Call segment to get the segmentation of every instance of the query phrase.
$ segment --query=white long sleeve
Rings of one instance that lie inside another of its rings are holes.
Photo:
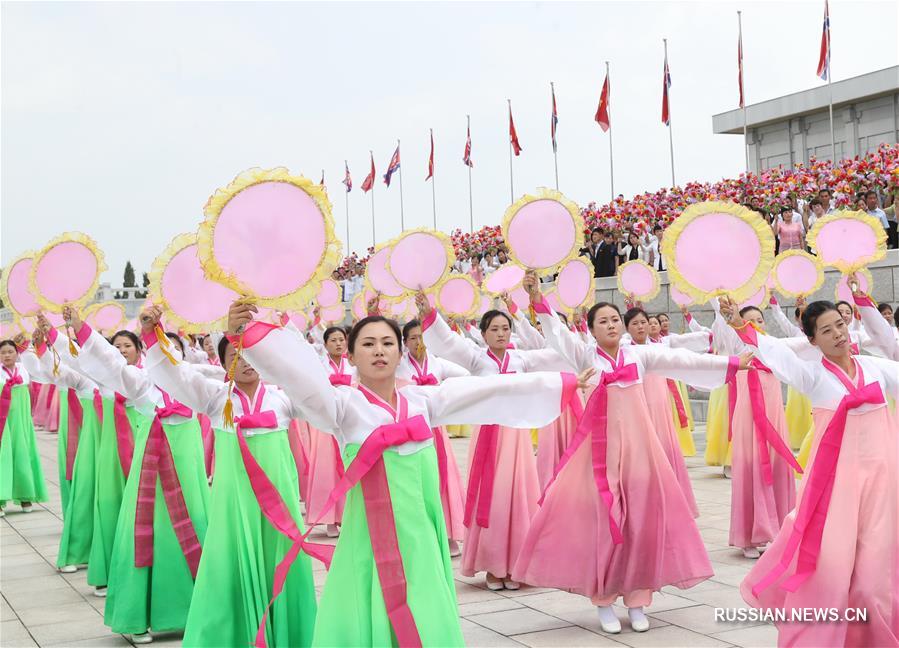
[[[804,332],[787,317],[780,305],[775,303],[770,306],[769,311],[783,333],[785,337],[805,337]]]
[[[869,306],[858,306],[864,328],[870,338],[871,343],[876,347],[881,350],[888,359],[895,360],[899,360],[899,345],[893,331],[894,327],[890,326],[876,308]]]
[[[147,413],[153,412],[158,402],[158,393],[146,370],[128,364],[120,352],[96,331],[91,331],[90,336],[81,347],[79,354],[79,364],[84,373],[98,383],[126,397],[130,403]]]

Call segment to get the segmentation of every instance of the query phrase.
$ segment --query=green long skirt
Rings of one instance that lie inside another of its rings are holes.
[[[0,506],[4,506],[8,501],[19,502],[44,502],[48,499],[38,451],[31,410],[29,384],[12,386],[10,407],[0,443]]]
[[[61,398],[60,426],[59,431],[62,449],[59,460],[61,465],[60,476],[60,486],[67,484],[62,500],[64,524],[57,559],[57,567],[84,564],[89,562],[94,527],[94,519],[96,470],[96,456],[99,433],[99,424],[91,398],[79,398],[83,411],[83,416],[71,481],[65,480],[66,444],[63,440],[67,435],[67,421],[63,413],[68,411],[67,398]]]
[[[65,519],[66,511],[66,503],[69,497],[70,483],[66,478],[66,460],[68,428],[68,396],[66,388],[57,386],[57,391],[59,395],[59,416],[57,434],[58,483],[60,490],[60,500],[62,505],[63,519]]]
[[[392,450],[383,454],[407,587],[407,602],[414,618],[423,646],[464,646],[459,620],[454,582],[439,487],[439,475],[435,449],[431,446],[410,455],[400,455]],[[398,646],[387,614],[373,556],[361,486],[357,484],[348,494],[340,537],[320,601],[313,645],[326,647],[341,646]],[[349,464],[358,452],[359,445],[348,445],[345,451],[345,463]]]
[[[126,481],[119,458],[114,419],[114,399],[103,397],[103,421],[98,442],[95,466],[95,499],[92,541],[87,578],[88,584],[97,587],[107,587],[118,518]],[[151,420],[130,406],[126,410],[136,440],[147,432]]]
[[[159,632],[184,630],[194,588],[194,581],[172,525],[160,480],[157,477],[153,525],[153,567],[135,567],[135,520],[142,461],[149,433],[149,426],[144,426],[135,440],[135,452],[130,474],[124,490],[111,560],[104,621],[114,632],[136,634],[145,632],[149,628]],[[171,449],[179,482],[193,527],[202,546],[206,534],[209,496],[200,427],[196,419],[177,424],[163,424],[163,429]]]
[[[242,461],[237,438],[233,432],[215,430],[215,472],[210,500],[209,524],[183,641],[185,647],[207,646],[212,648],[251,646],[271,595],[275,568],[291,547],[291,541],[275,529],[261,512]],[[316,615],[316,605],[310,558],[301,553],[293,564],[282,592],[270,611],[266,627],[268,648],[310,646]],[[298,495],[298,476],[286,429],[246,438],[251,453],[279,492],[300,530],[303,526]]]

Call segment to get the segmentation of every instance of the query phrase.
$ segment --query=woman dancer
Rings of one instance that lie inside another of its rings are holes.
[[[748,366],[748,359],[702,355],[679,349],[666,349],[656,345],[621,345],[622,323],[617,307],[601,301],[590,309],[587,320],[598,345],[587,345],[568,331],[552,313],[532,280],[526,286],[550,345],[577,368],[594,367],[599,373],[599,383],[588,401],[577,432],[535,517],[512,576],[529,584],[565,589],[587,596],[597,608],[604,632],[617,633],[622,629],[611,604],[623,595],[633,630],[643,632],[650,628],[642,607],[650,604],[653,592],[668,584],[686,589],[712,576],[712,568],[689,506],[654,431],[641,382],[650,371],[709,388],[722,383],[741,366]],[[665,558],[677,554],[677,561]]]
[[[469,475],[465,512],[466,533],[463,548],[461,571],[463,575],[472,576],[479,572],[486,572],[487,587],[492,590],[508,589],[517,590],[519,585],[510,575],[536,509],[540,491],[530,429],[504,430],[499,425],[483,425],[471,438]],[[423,294],[419,294],[417,300],[425,341],[430,351],[461,366],[473,375],[481,376],[522,373],[541,370],[566,369],[566,365],[554,350],[546,349],[532,351],[510,350],[508,346],[512,330],[512,318],[504,312],[492,310],[483,315],[479,328],[487,345],[487,349],[480,349],[460,340],[431,306]]]
[[[15,501],[24,513],[31,512],[33,503],[47,501],[47,494],[36,442],[29,389],[30,377],[26,369],[19,362],[19,347],[11,340],[2,340],[0,344],[0,384],[2,388],[0,395],[0,517],[5,515],[4,508],[9,501]]]
[[[784,342],[756,332],[735,316],[732,323],[741,328],[741,338],[753,347],[776,376],[810,397],[818,433],[807,473],[801,481],[799,504],[787,517],[772,544],[740,586],[743,597],[751,605],[790,612],[799,609],[866,610],[866,620],[840,618],[818,623],[777,622],[779,646],[899,646],[899,621],[897,601],[897,482],[896,425],[886,406],[886,397],[899,395],[899,364],[892,361],[852,354],[848,326],[831,302],[812,302],[805,311],[801,320],[808,339],[824,356],[818,360],[805,360],[792,352]]]
[[[348,341],[349,359],[358,371],[359,386],[353,388],[333,387],[305,341],[280,329],[255,323],[243,335],[244,353],[263,375],[280,385],[313,425],[338,436],[348,468],[338,492],[349,491],[343,529],[322,594],[314,641],[315,645],[403,645],[446,646],[461,645],[462,640],[439,492],[439,478],[431,428],[448,423],[491,420],[513,428],[542,426],[556,416],[579,384],[575,376],[545,373],[483,378],[464,377],[451,379],[435,387],[396,386],[395,372],[401,358],[401,334],[396,323],[379,316],[368,316],[354,326]],[[230,312],[229,329],[234,333],[250,323],[254,307],[235,303]]]

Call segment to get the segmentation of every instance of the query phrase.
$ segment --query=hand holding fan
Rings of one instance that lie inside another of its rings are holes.
[[[838,281],[835,290],[835,297],[836,301],[844,301],[854,306],[853,291],[849,279],[849,275],[843,274]],[[864,293],[869,294],[873,287],[873,277],[868,269],[862,268],[854,272],[858,284],[857,289]]]
[[[754,295],[764,286],[774,260],[774,238],[770,227],[757,213],[733,203],[709,201],[689,205],[666,230],[662,242],[662,251],[672,282],[683,292],[699,302],[704,302],[717,295],[727,294],[738,303]]]
[[[563,196],[560,192],[543,188],[538,195],[525,195],[509,207],[505,213],[502,224],[502,234],[509,247],[510,257],[519,265],[535,270],[542,276],[555,273],[566,261],[576,257],[583,244],[584,222],[577,205]]]

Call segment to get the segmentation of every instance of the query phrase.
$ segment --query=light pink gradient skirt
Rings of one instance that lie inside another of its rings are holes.
[[[620,596],[632,596],[643,590],[657,590],[666,585],[688,588],[710,577],[713,572],[707,553],[690,509],[653,427],[648,411],[642,384],[635,384],[627,387],[609,386],[607,476],[613,498],[613,514],[621,529],[624,543],[616,546],[612,543],[606,506],[600,498],[594,481],[590,437],[583,442],[550,488],[543,504],[535,516],[513,572],[513,579],[532,585],[565,589],[597,600]]]
[[[336,462],[340,460],[338,444],[334,436],[322,432],[308,424],[309,436],[308,457],[309,465],[308,480],[306,484],[306,510],[305,515],[307,524],[314,520],[312,516],[318,516],[339,479]],[[340,499],[332,509],[320,520],[320,524],[337,524],[341,523],[345,502],[345,497]]]
[[[899,645],[899,595],[897,548],[899,541],[899,498],[897,494],[897,426],[885,407],[857,415],[849,413],[840,452],[815,572],[792,593],[779,588],[779,581],[755,597],[751,590],[779,561],[793,528],[797,511],[789,513],[772,545],[762,556],[741,584],[741,594],[748,604],[765,609],[826,608],[863,608],[867,610],[867,622],[778,623],[778,646],[826,647],[847,646],[874,647]],[[834,412],[815,409],[813,415],[816,430],[825,430]],[[809,463],[811,473],[822,434],[817,434]],[[783,578],[794,575],[796,561],[795,556]],[[800,489],[808,482],[805,476]]]
[[[436,428],[443,439],[443,446],[446,450],[447,484],[446,492],[441,486],[441,497],[448,538],[457,541],[463,540],[465,532],[464,521],[464,502],[465,494],[461,480],[460,472],[455,458],[447,431],[445,427]]]
[[[769,447],[773,481],[773,485],[766,485],[763,480],[749,395],[746,372],[739,372],[737,379],[737,395],[732,426],[732,459],[730,545],[741,548],[762,546],[774,539],[786,516],[796,504],[795,489],[795,475],[792,467]],[[778,431],[789,447],[789,435],[786,423],[780,382],[771,373],[758,372],[765,402],[765,412],[770,422]]]
[[[499,427],[496,457],[496,468],[490,512],[490,528],[481,528],[473,518],[465,534],[461,567],[461,574],[471,577],[479,572],[488,572],[499,577],[509,576],[523,546],[540,494],[535,460],[532,447],[530,430]],[[480,431],[478,427],[471,437],[469,456],[469,479],[471,473],[470,464]],[[573,520],[566,520],[564,525],[569,526]]]

